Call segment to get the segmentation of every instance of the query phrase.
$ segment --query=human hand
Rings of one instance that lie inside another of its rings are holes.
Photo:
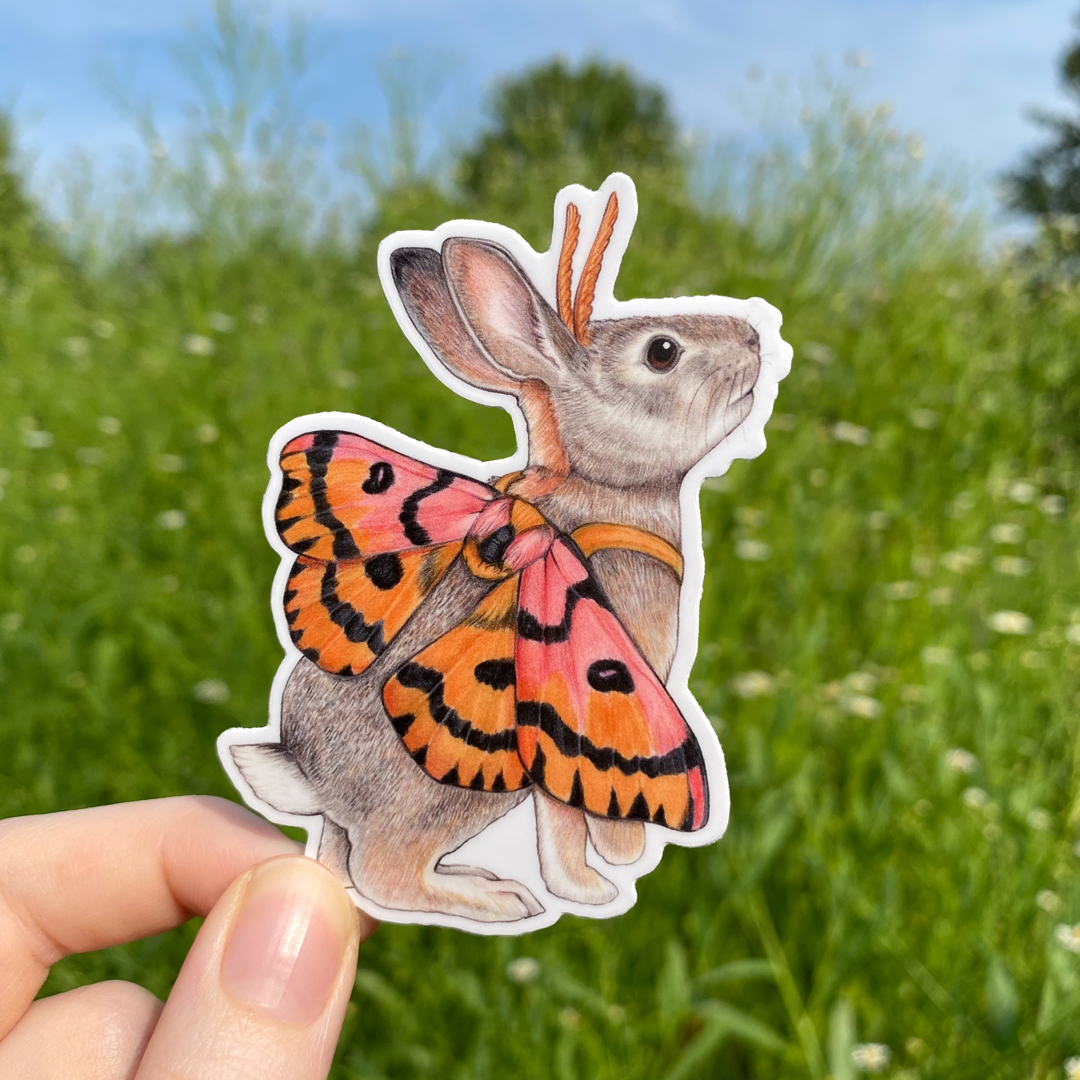
[[[338,881],[321,865],[301,855],[299,846],[240,807],[220,799],[183,797],[0,821],[0,1077],[27,1080],[315,1080],[328,1072],[353,981],[357,946],[377,925],[357,910]],[[61,958],[163,932],[196,915],[207,915],[165,1005],[135,983],[102,982],[34,1001],[51,965]]]

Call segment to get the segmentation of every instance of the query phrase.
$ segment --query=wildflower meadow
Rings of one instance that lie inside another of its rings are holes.
[[[710,849],[668,849],[630,913],[606,923],[574,918],[526,938],[486,939],[450,930],[384,925],[364,947],[334,1074],[337,1078],[787,1078],[1078,1078],[1080,1070],[1080,291],[1034,240],[1021,249],[994,240],[960,182],[926,168],[919,146],[866,91],[825,76],[791,99],[792,129],[741,149],[706,147],[655,120],[646,140],[633,121],[580,139],[573,109],[555,106],[587,76],[612,89],[612,116],[636,83],[598,60],[582,74],[557,63],[493,90],[492,107],[472,141],[418,139],[422,102],[394,82],[387,138],[360,131],[342,156],[289,94],[291,71],[268,29],[220,20],[217,33],[260,78],[212,83],[182,131],[163,136],[148,113],[135,117],[147,151],[122,177],[70,165],[64,207],[36,202],[18,166],[10,124],[0,141],[0,816],[186,793],[234,795],[214,753],[221,729],[265,723],[270,683],[281,656],[268,605],[276,558],[259,520],[269,436],[293,415],[331,409],[361,412],[431,444],[487,459],[513,450],[510,418],[457,397],[432,377],[398,328],[378,285],[374,250],[385,233],[467,216],[501,221],[546,248],[555,191],[623,168],[637,180],[641,215],[618,282],[618,296],[759,295],[780,307],[796,357],[767,428],[767,453],[708,482],[701,498],[707,566],[694,689],[722,739],[732,786],[731,827]],[[57,965],[45,992],[118,976],[165,995],[195,930],[191,927]],[[530,89],[553,105],[539,120],[525,111]]]

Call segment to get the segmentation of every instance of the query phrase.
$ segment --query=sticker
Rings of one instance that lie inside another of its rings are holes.
[[[623,913],[636,902],[635,880],[655,868],[667,843],[702,846],[722,836],[730,814],[727,776],[717,735],[687,686],[695,654],[704,566],[698,498],[701,481],[765,450],[764,426],[793,353],[780,336],[781,314],[764,300],[712,296],[616,301],[612,289],[638,213],[632,179],[616,172],[595,193],[576,184],[558,192],[552,248],[539,254],[511,229],[489,222],[453,221],[432,232],[398,232],[381,242],[378,258],[381,283],[402,329],[438,379],[469,400],[510,412],[518,450],[504,461],[480,462],[426,445],[365,417],[333,411],[294,419],[274,435],[268,453],[271,480],[263,507],[267,538],[282,558],[273,589],[273,615],[286,655],[273,684],[268,727],[230,729],[218,739],[221,761],[248,804],[274,821],[308,830],[307,851],[338,874],[361,909],[382,920],[450,926],[479,933],[516,934],[551,925],[565,912],[600,919]]]

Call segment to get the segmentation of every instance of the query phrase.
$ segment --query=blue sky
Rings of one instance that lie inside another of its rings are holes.
[[[868,100],[886,99],[894,106],[897,125],[922,135],[929,158],[967,165],[984,185],[1039,136],[1024,115],[1031,106],[1061,107],[1054,63],[1071,35],[1077,0],[658,0],[464,0],[460,2],[324,0],[287,4],[274,1],[262,8],[303,11],[327,49],[309,85],[309,112],[339,130],[358,120],[376,124],[386,115],[374,71],[380,60],[403,48],[429,66],[445,65],[451,73],[439,116],[458,135],[474,122],[483,92],[495,77],[557,52],[573,58],[596,52],[627,62],[668,89],[680,120],[689,126],[717,136],[746,132],[747,121],[733,98],[747,89],[749,69],[805,79],[819,56],[841,69],[844,55],[858,51],[871,65],[859,74]],[[101,91],[94,70],[106,57],[123,69],[141,96],[154,100],[166,128],[183,107],[185,92],[169,61],[169,43],[209,6],[187,0],[0,0],[0,100],[12,101],[23,124],[23,145],[38,159],[41,178],[73,147],[87,148],[105,161],[131,140],[127,126]]]

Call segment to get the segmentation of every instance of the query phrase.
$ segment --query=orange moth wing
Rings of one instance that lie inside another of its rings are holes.
[[[284,595],[284,607],[292,642],[309,658],[326,671],[342,675],[358,675],[368,667],[394,637],[460,553],[461,542],[397,553],[388,552],[366,558],[326,562],[301,555],[293,566]]]
[[[609,600],[591,575],[581,553],[564,537],[559,537],[543,558],[525,567],[521,574],[515,654],[517,743],[520,756],[533,782],[558,800],[603,817],[641,819],[684,831],[699,830],[708,818],[708,787],[700,747],[681,713],[612,610]]]
[[[274,515],[280,539],[295,553],[326,562],[361,558],[463,540],[479,512],[500,494],[491,487],[463,475],[431,466],[357,435],[334,431],[319,431],[296,437],[281,452],[282,485]]]
[[[517,752],[515,730],[514,651],[518,582],[514,576],[497,585],[468,618],[401,667],[384,687],[383,699],[391,721],[416,763],[434,779],[443,783],[484,791],[514,791],[530,784]]]

